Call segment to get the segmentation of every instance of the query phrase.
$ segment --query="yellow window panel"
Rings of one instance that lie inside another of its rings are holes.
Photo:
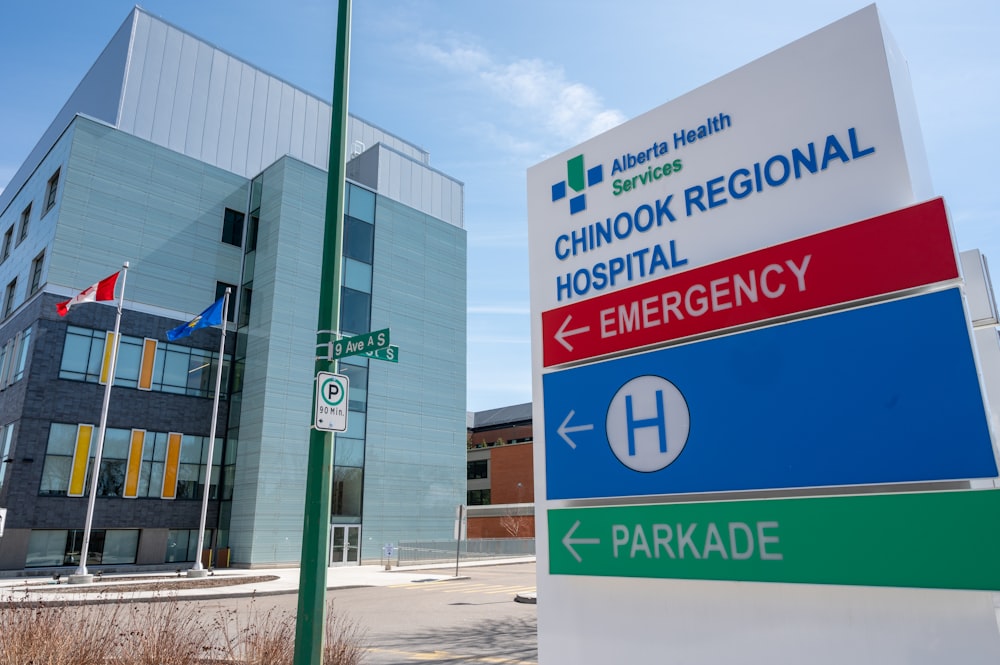
[[[136,498],[138,494],[138,486],[142,461],[142,456],[146,431],[145,430],[133,429],[131,433],[131,439],[127,464],[127,471],[123,496],[126,498]]]
[[[144,338],[140,371],[139,375],[138,388],[142,390],[151,390],[154,373],[154,368],[157,346],[157,340],[149,338]]]
[[[78,428],[67,496],[74,497],[83,497],[86,484],[86,477],[90,454],[90,450],[94,429],[94,425],[80,424]]]
[[[179,433],[170,433],[168,436],[168,443],[166,457],[164,465],[163,486],[161,498],[168,499],[174,499],[176,494],[182,435]]]
[[[111,331],[106,332],[106,338],[99,383],[103,385],[107,383],[110,370],[112,352],[114,348],[114,340],[115,334]]]

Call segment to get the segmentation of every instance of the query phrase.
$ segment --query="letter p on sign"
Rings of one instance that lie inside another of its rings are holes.
[[[348,376],[324,372],[319,372],[316,378],[316,396],[314,414],[314,428],[326,431],[342,432],[347,430],[347,398],[349,389]]]

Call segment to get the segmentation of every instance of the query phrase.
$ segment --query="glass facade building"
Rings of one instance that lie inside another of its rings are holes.
[[[5,285],[0,336],[0,507],[8,508],[5,534],[0,540],[0,571],[77,565],[116,310],[110,302],[79,305],[60,318],[54,306],[130,262],[121,321],[119,362],[111,394],[88,565],[155,566],[194,560],[210,438],[214,436],[206,546],[235,566],[296,566],[300,557],[306,459],[311,413],[330,114],[328,104],[137,8],[128,17],[0,197],[0,284]],[[342,335],[388,328],[399,355],[393,362],[356,356],[339,361],[339,371],[350,376],[349,429],[335,437],[331,522],[331,565],[378,559],[383,543],[451,538],[455,508],[465,497],[466,237],[462,217],[462,183],[432,168],[425,150],[351,115],[341,297]],[[173,343],[164,335],[218,298],[227,286],[232,290],[225,354],[219,358],[220,329],[207,327]],[[222,361],[223,388],[216,432],[209,432],[215,372]]]

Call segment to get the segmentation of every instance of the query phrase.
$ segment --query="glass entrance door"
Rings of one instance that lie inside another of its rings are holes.
[[[359,561],[359,550],[361,525],[339,525],[333,524],[331,528],[330,566],[334,566],[352,564],[357,565]]]

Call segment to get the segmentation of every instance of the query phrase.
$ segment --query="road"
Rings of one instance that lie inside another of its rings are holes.
[[[368,656],[366,665],[460,664],[533,665],[537,663],[536,605],[514,602],[515,594],[535,591],[535,563],[463,568],[460,575],[469,579],[425,581],[428,574],[453,575],[454,569],[416,571],[393,586],[330,590],[328,594],[336,613],[343,613],[367,632]],[[244,615],[272,611],[295,613],[297,594],[244,598],[197,602],[199,608],[213,614],[212,610],[234,611]]]

